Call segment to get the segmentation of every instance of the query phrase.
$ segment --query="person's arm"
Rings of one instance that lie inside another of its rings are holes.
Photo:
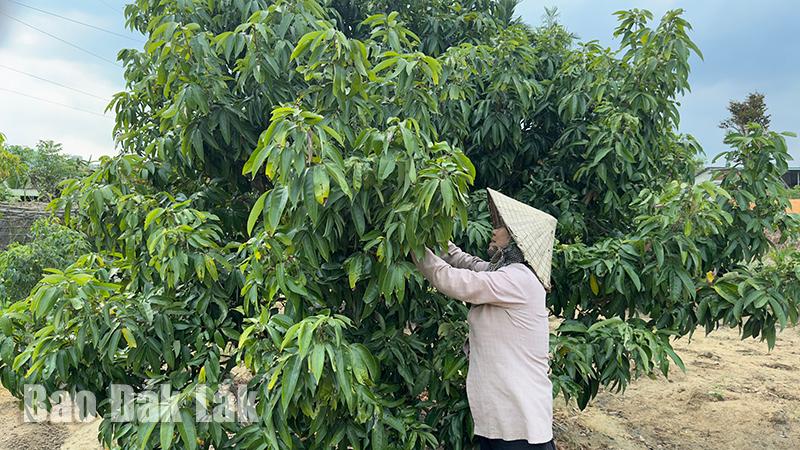
[[[414,261],[425,278],[438,290],[447,296],[473,304],[493,304],[499,306],[511,307],[523,305],[527,302],[528,295],[524,286],[523,275],[515,268],[507,266],[495,271],[483,271],[477,272],[472,270],[453,267],[441,258],[435,255],[430,249],[426,249],[426,253],[423,259]]]
[[[442,257],[442,259],[452,266],[457,268],[468,269],[475,271],[483,271],[488,270],[490,263],[463,251],[452,242],[448,242],[448,250]]]

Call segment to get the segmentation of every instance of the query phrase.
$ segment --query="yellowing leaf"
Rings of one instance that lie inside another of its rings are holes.
[[[590,274],[590,288],[594,295],[598,295],[599,293],[599,285],[597,280],[594,274]]]
[[[122,328],[122,334],[125,340],[130,348],[136,348],[137,346],[137,342],[135,338],[128,328]]]
[[[313,171],[313,178],[314,194],[316,201],[320,204],[324,204],[330,193],[330,180],[326,171],[321,167],[315,167]]]

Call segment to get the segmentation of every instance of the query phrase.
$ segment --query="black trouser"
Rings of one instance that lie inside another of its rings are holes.
[[[553,440],[544,443],[532,444],[524,440],[505,441],[500,439],[491,439],[481,436],[475,436],[480,446],[480,450],[558,450]]]

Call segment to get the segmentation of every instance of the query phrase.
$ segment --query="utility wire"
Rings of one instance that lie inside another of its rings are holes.
[[[56,81],[51,80],[20,70],[5,65],[0,62],[0,68],[2,68],[25,75],[42,81],[47,82],[60,87],[71,90],[78,93],[98,99],[107,103],[108,99],[82,90],[65,85]]]
[[[119,12],[123,12],[117,7],[113,6],[106,2],[102,0],[97,0],[101,3],[107,7],[113,10]]]
[[[127,35],[110,30],[77,20],[55,13],[48,11],[14,0],[8,0],[12,3],[46,14],[71,22],[97,30],[119,37],[134,41],[139,43],[143,43],[145,42]]]
[[[92,111],[79,108],[69,105],[62,103],[56,102],[40,97],[35,96],[22,92],[11,89],[0,87],[0,91],[4,91],[8,92],[33,99],[52,104],[63,107],[71,109],[85,113],[94,115],[113,120],[111,117]]]
[[[10,15],[0,11],[0,15],[5,16],[19,23],[42,33],[62,42],[97,58],[112,64],[119,67],[123,67],[121,65],[114,61],[84,48],[59,37],[37,27],[29,24],[21,20]]]

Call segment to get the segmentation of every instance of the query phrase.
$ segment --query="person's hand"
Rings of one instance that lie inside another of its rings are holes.
[[[414,264],[418,267],[422,264],[422,262],[423,258],[424,260],[426,253],[431,250],[426,246],[422,257],[418,258],[413,250],[412,252],[411,250],[410,255],[412,260]]]
[[[439,256],[444,259],[445,257],[449,256],[451,246],[455,246],[455,244],[451,242],[453,241],[448,241],[448,245],[444,248],[442,252]]]

